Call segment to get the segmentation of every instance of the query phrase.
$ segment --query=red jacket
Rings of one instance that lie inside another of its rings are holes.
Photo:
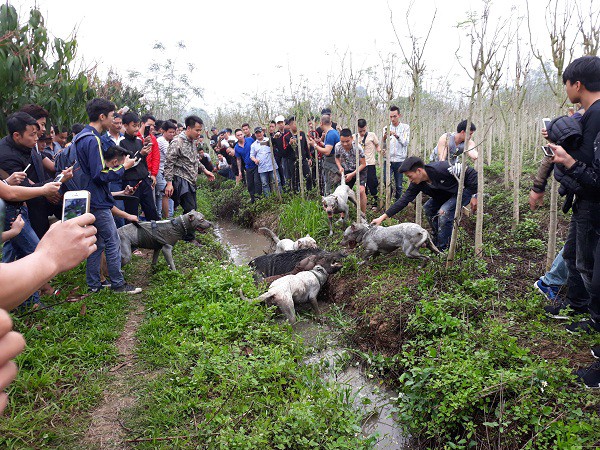
[[[150,134],[152,142],[152,148],[149,154],[147,155],[146,160],[148,168],[150,175],[156,177],[158,173],[160,162],[160,153],[159,146],[157,140],[154,135]],[[144,138],[142,133],[138,131],[138,136],[143,142]]]

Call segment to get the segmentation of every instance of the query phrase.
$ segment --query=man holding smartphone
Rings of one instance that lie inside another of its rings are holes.
[[[76,155],[83,174],[81,188],[89,191],[91,195],[90,210],[96,218],[95,225],[97,229],[97,249],[88,257],[86,271],[86,279],[89,291],[95,293],[102,289],[100,274],[101,254],[105,252],[109,275],[111,280],[111,288],[114,292],[136,294],[141,292],[141,288],[132,286],[125,282],[121,269],[121,258],[120,243],[115,223],[111,211],[114,205],[114,199],[111,194],[109,185],[112,181],[117,181],[123,177],[125,170],[134,166],[135,160],[127,156],[123,165],[113,168],[105,167],[104,155],[100,138],[103,133],[107,131],[113,120],[114,112],[116,108],[113,103],[105,99],[95,98],[87,103],[86,109],[90,122],[81,133],[86,133],[76,143]]]

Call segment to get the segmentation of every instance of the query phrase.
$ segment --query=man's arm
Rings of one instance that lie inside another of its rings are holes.
[[[447,158],[447,149],[446,145],[447,143],[446,134],[443,134],[439,139],[437,144],[438,158],[439,161],[445,161]]]
[[[378,218],[373,220],[371,223],[375,225],[379,225],[386,219],[392,217],[396,214],[403,210],[410,202],[414,201],[417,196],[421,191],[420,186],[411,182],[409,186],[403,195],[393,204],[390,207],[385,213]]]
[[[49,197],[58,194],[59,190],[62,185],[60,182],[51,182],[39,187],[33,187],[11,186],[0,182],[0,197],[4,200],[13,202],[24,201],[41,196]]]
[[[476,145],[474,141],[473,140],[469,140],[468,145],[468,149],[467,154],[473,161],[477,160],[478,156],[478,151],[475,149]]]
[[[408,146],[408,145],[410,138],[410,127],[408,124],[404,124],[403,130],[401,136],[398,136],[399,143],[403,146]]]

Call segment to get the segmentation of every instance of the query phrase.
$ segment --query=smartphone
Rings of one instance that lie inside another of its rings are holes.
[[[78,191],[69,191],[64,194],[63,205],[62,220],[63,222],[82,215],[90,211],[90,192],[85,190]]]
[[[148,137],[150,134],[151,127],[152,126],[149,125],[145,126],[144,133],[144,137]]]
[[[551,122],[551,119],[549,118],[544,118],[543,117],[542,122],[543,129],[545,129],[547,130]]]
[[[545,156],[552,157],[554,156],[554,152],[551,147],[547,146],[541,146],[542,150],[545,155]]]
[[[57,175],[53,181],[56,182],[62,182],[63,177],[64,179],[64,175],[65,174],[61,173]]]
[[[128,106],[123,106],[122,109],[122,114],[128,113],[127,112],[131,109]]]
[[[143,180],[140,180],[133,188],[134,191],[137,190],[137,189],[141,184]]]

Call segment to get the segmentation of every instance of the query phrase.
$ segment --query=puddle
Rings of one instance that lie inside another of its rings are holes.
[[[236,265],[244,265],[254,258],[269,252],[272,242],[272,240],[250,229],[242,228],[235,224],[228,222],[218,222],[213,224],[213,229],[216,236],[228,247],[231,258]]]
[[[311,355],[304,360],[306,364],[318,366],[324,380],[335,382],[343,388],[348,388],[352,394],[355,406],[361,413],[364,418],[362,429],[365,436],[376,434],[378,440],[374,448],[387,450],[408,448],[409,442],[394,419],[395,410],[393,398],[397,398],[397,393],[380,384],[369,376],[361,367],[351,363],[352,357],[351,350],[341,347],[339,343],[340,332],[325,325],[304,318],[298,321],[294,327],[295,332],[301,336]],[[214,232],[221,242],[228,246],[231,258],[236,265],[245,264],[254,258],[270,251],[272,240],[251,230],[242,228],[235,224],[227,222],[214,223]],[[326,310],[328,305],[322,304],[320,310]]]

